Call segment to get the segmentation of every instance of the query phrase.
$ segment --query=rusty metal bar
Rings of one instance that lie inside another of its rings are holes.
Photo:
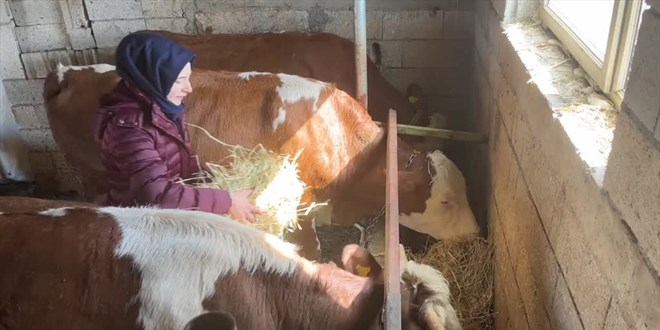
[[[368,108],[367,81],[367,50],[366,27],[366,0],[354,0],[354,15],[355,37],[355,57],[356,79],[356,98],[361,105],[366,109]]]
[[[396,112],[390,108],[388,116],[386,174],[385,242],[385,316],[384,325],[386,330],[401,330],[401,302],[400,281],[401,275],[400,268],[399,235],[398,179],[397,150],[397,135]]]
[[[480,143],[488,143],[488,133],[477,133],[434,128],[401,124],[397,124],[397,134],[429,137],[458,141]],[[380,127],[384,127],[386,126],[383,122],[373,121]]]

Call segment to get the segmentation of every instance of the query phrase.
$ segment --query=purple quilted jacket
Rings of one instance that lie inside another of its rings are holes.
[[[100,142],[102,151],[101,159],[105,169],[109,187],[107,205],[123,206],[152,205],[164,208],[195,209],[220,214],[227,213],[231,205],[231,200],[227,191],[216,189],[187,187],[177,181],[181,179],[187,179],[200,170],[196,155],[192,153],[189,143],[188,133],[182,123],[183,118],[175,122],[171,120],[160,110],[159,106],[138,90],[128,86],[122,80],[113,92],[104,97],[96,119],[95,135]]]

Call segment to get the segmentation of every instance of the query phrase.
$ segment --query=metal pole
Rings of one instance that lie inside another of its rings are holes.
[[[367,57],[366,24],[366,0],[354,0],[355,30],[355,56],[356,78],[356,97],[359,103],[365,107],[365,109],[368,108],[367,85]]]
[[[398,186],[397,128],[396,117],[396,111],[389,109],[387,136],[386,171],[386,186],[385,243],[385,319],[384,325],[386,330],[401,330],[401,295],[400,286],[401,274],[400,270],[399,227]]]

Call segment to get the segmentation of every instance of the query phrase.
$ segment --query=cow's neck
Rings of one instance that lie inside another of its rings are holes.
[[[337,329],[343,328],[368,329],[376,320],[382,307],[384,288],[382,284],[376,284],[371,278],[359,277],[341,269],[332,264],[318,265],[318,271],[315,273],[308,289],[311,304],[316,305],[313,315],[308,315],[313,329],[322,328],[327,320],[323,320],[325,315],[332,315],[335,322],[330,328]]]
[[[383,299],[383,286],[374,284],[371,279],[358,277],[340,269],[333,265],[308,265],[299,269],[294,276],[279,276],[258,271],[252,274],[242,271],[225,277],[217,284],[215,295],[204,302],[204,309],[209,310],[221,310],[231,313],[237,320],[238,329],[367,329],[376,319],[381,308]]]

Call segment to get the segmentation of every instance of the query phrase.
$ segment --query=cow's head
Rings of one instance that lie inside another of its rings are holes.
[[[407,261],[405,254],[401,248],[400,252],[401,280],[401,303],[402,329],[437,329],[458,330],[462,329],[456,313],[450,302],[450,292],[447,281],[440,272],[427,265],[419,264],[413,261]],[[342,255],[342,261],[344,269],[357,275],[370,277],[379,283],[383,284],[383,270],[373,257],[366,249],[354,244],[350,244],[344,247]],[[380,318],[377,318],[369,329],[380,329]]]
[[[423,190],[422,187],[415,186],[406,190],[411,192],[410,196],[403,196],[400,205],[400,224],[419,232],[428,234],[437,239],[448,240],[455,240],[478,234],[479,230],[475,217],[468,203],[465,180],[461,172],[455,164],[440,151],[435,151],[425,156],[428,163],[427,170],[431,178],[427,183],[430,190],[430,195],[425,201],[425,206],[422,211],[418,211],[419,200],[412,200],[406,203],[409,198],[415,198],[422,194],[414,189]],[[416,172],[400,178],[400,186],[406,187],[408,181],[415,185],[419,185],[418,179],[414,177]],[[414,208],[405,207],[413,204]],[[401,190],[403,195],[405,190]]]

